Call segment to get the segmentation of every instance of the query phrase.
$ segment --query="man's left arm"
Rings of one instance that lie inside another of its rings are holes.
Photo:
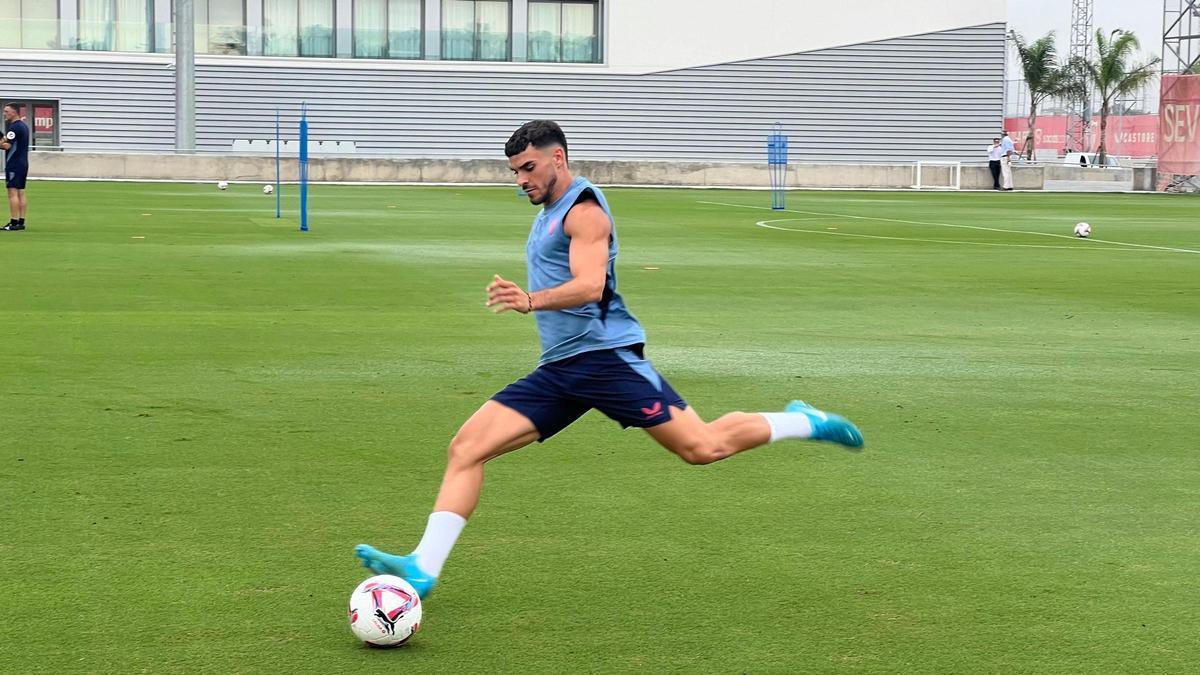
[[[513,282],[503,279],[497,275],[488,287],[489,300],[487,306],[494,307],[497,313],[512,310],[524,313],[536,310],[556,310],[576,307],[601,300],[606,283],[610,239],[612,228],[608,215],[596,201],[579,202],[569,211],[563,226],[565,233],[570,237],[569,258],[572,279],[558,286],[529,293]]]

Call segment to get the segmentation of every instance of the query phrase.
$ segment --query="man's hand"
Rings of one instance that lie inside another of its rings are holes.
[[[511,310],[526,314],[533,311],[532,296],[515,283],[504,279],[498,275],[494,275],[493,281],[487,287],[488,299],[486,306],[493,309],[493,313],[501,313]]]
[[[1,143],[0,141],[0,149],[7,150],[11,148],[11,143],[10,143],[6,141],[2,141]]]

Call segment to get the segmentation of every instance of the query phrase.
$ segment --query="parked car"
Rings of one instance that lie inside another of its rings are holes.
[[[1119,167],[1121,166],[1117,159],[1111,155],[1106,156],[1106,162],[1103,166],[1098,163],[1098,153],[1086,153],[1072,152],[1067,154],[1062,158],[1062,163],[1087,167],[1097,167],[1101,168],[1108,167]]]

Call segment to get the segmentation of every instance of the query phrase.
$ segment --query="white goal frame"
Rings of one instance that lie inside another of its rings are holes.
[[[961,180],[962,162],[958,161],[916,161],[914,168],[915,175],[912,187],[919,190],[924,189],[957,190],[961,190]],[[922,183],[923,171],[923,167],[948,167],[950,170],[951,180],[951,184],[947,185],[930,185]]]

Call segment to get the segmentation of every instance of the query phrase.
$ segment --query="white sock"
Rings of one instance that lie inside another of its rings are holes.
[[[769,443],[784,439],[804,439],[811,438],[813,431],[812,423],[804,412],[768,412],[759,414],[766,419],[771,431]]]
[[[425,572],[435,577],[439,576],[442,569],[457,539],[468,521],[460,515],[449,511],[431,512],[424,535],[413,553],[416,557],[418,566]]]

